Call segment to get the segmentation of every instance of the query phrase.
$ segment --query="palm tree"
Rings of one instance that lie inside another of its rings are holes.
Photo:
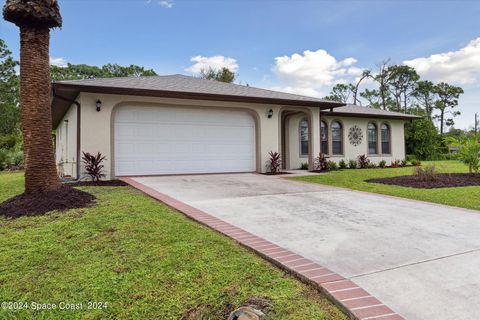
[[[51,134],[50,86],[49,55],[50,28],[61,27],[62,21],[57,0],[7,0],[3,10],[4,19],[17,25],[20,29],[20,84],[21,116],[22,130],[24,142],[25,166],[25,193],[29,194],[46,192],[58,189],[61,185],[58,178],[55,165],[53,145]]]

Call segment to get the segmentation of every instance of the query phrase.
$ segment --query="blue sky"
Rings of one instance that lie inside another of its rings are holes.
[[[206,66],[228,66],[236,70],[239,81],[255,86],[313,95],[324,96],[337,81],[353,81],[362,68],[374,68],[377,63],[389,57],[393,63],[409,63],[420,69],[423,77],[435,81],[446,81],[462,86],[466,92],[460,100],[460,110],[463,114],[457,120],[457,127],[464,128],[472,125],[474,111],[480,112],[480,1],[247,1],[115,0],[59,0],[64,21],[63,27],[52,33],[50,54],[54,62],[61,64],[65,62],[101,65],[106,63],[137,64],[155,69],[159,74],[183,73],[191,74]],[[0,24],[0,37],[4,39],[18,58],[18,28],[2,20]]]

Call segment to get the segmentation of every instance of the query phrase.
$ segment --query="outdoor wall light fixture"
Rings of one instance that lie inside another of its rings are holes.
[[[273,110],[271,109],[269,110],[267,115],[269,119],[272,118],[273,114]]]
[[[100,99],[99,98],[96,102],[96,111],[99,112],[100,112],[102,105],[102,103]]]

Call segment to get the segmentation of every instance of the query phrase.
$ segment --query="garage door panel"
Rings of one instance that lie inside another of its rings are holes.
[[[123,106],[118,109],[114,120],[115,140],[115,167],[116,175],[135,175],[189,173],[236,172],[245,171],[255,171],[255,126],[253,118],[249,114],[244,112],[202,109],[191,109],[160,107]]]

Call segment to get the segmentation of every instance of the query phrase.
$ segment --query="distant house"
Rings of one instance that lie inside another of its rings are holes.
[[[94,153],[99,152],[106,156],[105,170],[108,179],[120,176],[236,172],[264,172],[269,150],[282,153],[284,169],[296,169],[307,161],[312,169],[315,157],[321,152],[334,161],[356,159],[359,155],[367,154],[374,163],[384,160],[389,161],[405,158],[404,123],[417,117],[400,113],[349,105],[315,98],[220,82],[179,75],[166,76],[97,79],[53,82],[52,113],[53,126],[56,132],[56,158],[60,173],[76,178],[82,175],[80,155],[82,151]]]

